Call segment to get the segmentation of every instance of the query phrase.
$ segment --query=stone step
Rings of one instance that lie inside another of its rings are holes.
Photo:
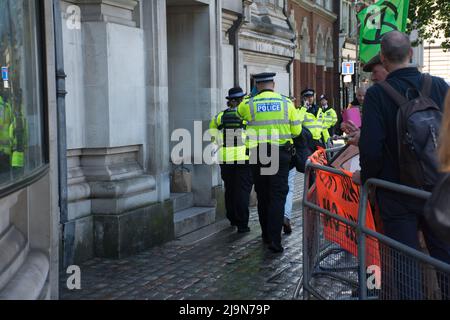
[[[176,213],[194,206],[194,198],[193,193],[171,193],[171,198],[173,202],[173,209],[174,213]]]
[[[26,239],[20,231],[14,226],[10,226],[8,230],[0,237],[0,290],[7,285],[17,272],[25,261],[28,252],[27,248],[27,243]]]
[[[43,297],[43,292],[45,292],[45,286],[48,280],[49,268],[49,259],[45,254],[38,251],[31,251],[26,260],[22,266],[14,276],[2,290],[0,290],[0,300],[36,300]]]
[[[232,230],[235,232],[235,228],[230,228],[230,222],[226,219],[224,219],[219,221],[202,228],[190,233],[177,238],[177,244],[185,246],[189,246],[217,234],[222,231],[227,229]]]
[[[215,207],[193,207],[181,211],[174,214],[175,237],[179,237],[187,234],[209,225],[215,222]]]

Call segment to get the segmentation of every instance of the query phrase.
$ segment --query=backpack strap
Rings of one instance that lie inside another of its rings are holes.
[[[394,101],[398,106],[402,106],[404,104],[408,102],[408,100],[395,89],[386,81],[383,81],[379,83],[381,86],[385,91]]]
[[[430,74],[423,74],[424,78],[422,87],[421,94],[425,97],[430,97],[432,85],[432,78]]]

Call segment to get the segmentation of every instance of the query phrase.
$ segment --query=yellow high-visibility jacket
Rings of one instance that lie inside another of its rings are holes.
[[[293,139],[301,134],[302,126],[302,119],[299,113],[290,99],[282,95],[271,90],[264,90],[255,96],[246,98],[238,107],[238,113],[242,118],[248,122],[247,129],[247,133],[249,141],[249,148],[253,148],[258,146],[258,144],[265,143],[284,145],[287,143],[293,143]]]

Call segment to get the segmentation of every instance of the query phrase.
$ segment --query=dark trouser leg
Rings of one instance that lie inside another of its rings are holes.
[[[266,242],[270,242],[271,240],[267,229],[268,221],[268,210],[270,202],[270,197],[269,199],[270,192],[268,180],[268,176],[261,175],[261,167],[259,164],[251,165],[253,180],[254,180],[256,195],[257,193],[257,203],[259,220],[261,228],[263,240]]]
[[[9,156],[2,152],[0,152],[0,183],[2,183],[9,182],[11,179],[11,169],[10,156]]]
[[[423,299],[422,277],[420,265],[411,257],[390,248],[385,251],[387,251],[388,256],[386,260],[391,263],[390,267],[386,266],[389,274],[386,278],[391,282],[384,285],[390,288],[385,288],[384,291],[389,290],[389,296],[384,297],[391,298],[395,288],[397,294],[396,298],[400,300],[418,300]],[[417,250],[420,250],[419,240],[417,235],[418,227],[417,215],[414,213],[393,217],[391,212],[386,212],[386,207],[382,211],[383,219],[383,223],[385,235],[404,244]]]
[[[239,227],[244,228],[248,227],[249,217],[249,201],[253,183],[252,172],[250,166],[245,164],[237,164],[234,178],[235,178],[234,200],[236,213],[236,220]]]
[[[290,167],[290,163],[292,155],[288,152],[280,148],[279,153],[279,168],[277,173],[273,176],[269,176],[270,190],[270,202],[268,214],[268,229],[272,242],[281,247],[281,235],[284,218],[284,212],[287,194],[289,190],[288,181]]]
[[[448,264],[450,264],[450,247],[444,243],[434,235],[425,222],[422,217],[420,221],[420,225],[424,236],[427,248],[431,256]],[[436,272],[438,283],[441,292],[442,300],[450,300],[450,281],[449,276],[442,273],[438,271]]]
[[[220,164],[221,170],[221,177],[224,182],[225,190],[225,199],[226,215],[228,219],[232,225],[237,225],[235,209],[234,204],[234,198],[233,194],[234,192],[234,188],[233,183],[234,185],[234,165],[230,164]]]

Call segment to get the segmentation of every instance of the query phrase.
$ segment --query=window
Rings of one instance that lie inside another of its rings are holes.
[[[349,14],[350,6],[348,3],[344,2],[343,1],[342,8],[341,29],[342,33],[349,34]]]
[[[43,143],[44,139],[43,77],[41,71],[40,42],[38,16],[39,1],[29,0],[0,0],[0,65],[2,69],[2,77],[0,81],[0,187],[2,188],[18,181],[30,175],[46,163]]]

